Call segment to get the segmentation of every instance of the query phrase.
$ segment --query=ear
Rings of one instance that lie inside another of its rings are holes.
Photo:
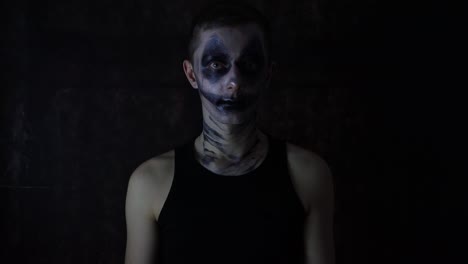
[[[184,60],[183,63],[183,69],[188,80],[191,85],[194,89],[198,89],[198,85],[196,79],[193,67],[190,61],[188,60]]]

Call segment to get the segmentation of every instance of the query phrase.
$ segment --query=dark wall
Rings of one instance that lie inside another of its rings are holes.
[[[1,230],[0,263],[123,263],[126,236],[124,206],[127,183],[131,172],[145,160],[173,148],[201,131],[201,115],[199,98],[186,80],[182,70],[188,26],[192,14],[204,1],[59,1],[21,1],[6,2],[6,26],[2,48],[7,68],[2,89],[1,131],[2,149],[0,188]],[[458,174],[454,164],[462,157],[457,151],[462,133],[458,126],[462,121],[460,98],[451,92],[439,76],[444,68],[437,63],[445,58],[435,51],[441,33],[431,15],[432,5],[419,6],[417,12],[405,5],[361,0],[309,1],[253,1],[272,21],[274,55],[278,68],[261,108],[259,123],[266,132],[317,152],[327,160],[334,174],[336,190],[336,239],[337,263],[415,263],[447,260],[450,251],[449,232],[456,231],[447,224],[446,218],[461,198],[458,192],[449,191],[452,182],[445,176]]]

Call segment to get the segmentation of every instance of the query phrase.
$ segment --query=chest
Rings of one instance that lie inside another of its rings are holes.
[[[175,181],[167,200],[161,212],[158,222],[158,234],[160,241],[161,258],[176,263],[174,259],[189,260],[199,259],[206,263],[232,263],[222,257],[230,256],[234,263],[282,263],[274,261],[284,258],[285,262],[293,256],[302,256],[297,252],[292,252],[300,249],[302,244],[303,226],[304,215],[302,206],[291,185],[279,180],[272,180],[268,181],[264,178],[266,174],[254,175],[249,178],[202,178],[197,181]],[[199,175],[191,175],[192,179],[196,177],[204,177]],[[183,257],[180,252],[185,252]]]

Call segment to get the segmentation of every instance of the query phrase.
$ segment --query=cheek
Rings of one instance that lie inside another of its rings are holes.
[[[197,84],[198,84],[199,91],[202,95],[208,93],[214,93],[219,90],[220,90],[220,81],[222,78],[222,76],[217,77],[211,76],[212,77],[211,79],[201,72],[200,73]]]
[[[210,86],[214,86],[220,83],[220,82],[225,75],[226,75],[229,70],[228,69],[215,71],[211,70],[207,68],[203,68],[202,67],[201,72],[202,81],[207,80]],[[265,76],[261,70],[260,72],[252,73],[243,73],[239,76],[243,84],[250,87],[261,86],[265,83]]]
[[[204,67],[200,65],[198,69],[198,75],[202,78],[199,78],[200,82],[198,83],[200,90],[210,91],[214,91],[219,90],[220,85],[221,87],[222,80],[229,71],[228,68],[221,70],[214,71],[208,67]],[[266,82],[265,68],[256,72],[241,72],[240,78],[242,85],[247,87],[248,93],[255,93],[262,89]]]
[[[217,103],[221,98],[220,96],[215,94],[211,93],[210,92],[203,89],[199,89],[199,91],[202,97],[203,97],[211,103],[211,104],[216,105]]]
[[[263,72],[259,72],[255,73],[245,74],[245,80],[249,85],[256,86],[262,86],[264,83],[265,77],[263,74]]]
[[[253,93],[258,93],[265,88],[267,79],[265,72],[261,71],[262,72],[247,74],[243,75],[244,85],[251,88],[247,89]]]
[[[214,84],[220,81],[224,75],[228,72],[228,69],[220,70],[215,71],[207,67],[202,67],[201,70],[201,75],[202,75],[204,79],[208,80],[211,84]]]

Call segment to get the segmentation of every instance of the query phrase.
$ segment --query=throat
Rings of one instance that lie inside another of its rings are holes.
[[[228,128],[224,126],[217,124],[210,118],[204,121],[202,134],[195,140],[195,152],[197,161],[205,168],[217,174],[231,176],[243,175],[257,168],[263,161],[267,154],[269,145],[267,136],[262,132],[256,128],[255,124],[248,124],[241,127],[232,127]]]

